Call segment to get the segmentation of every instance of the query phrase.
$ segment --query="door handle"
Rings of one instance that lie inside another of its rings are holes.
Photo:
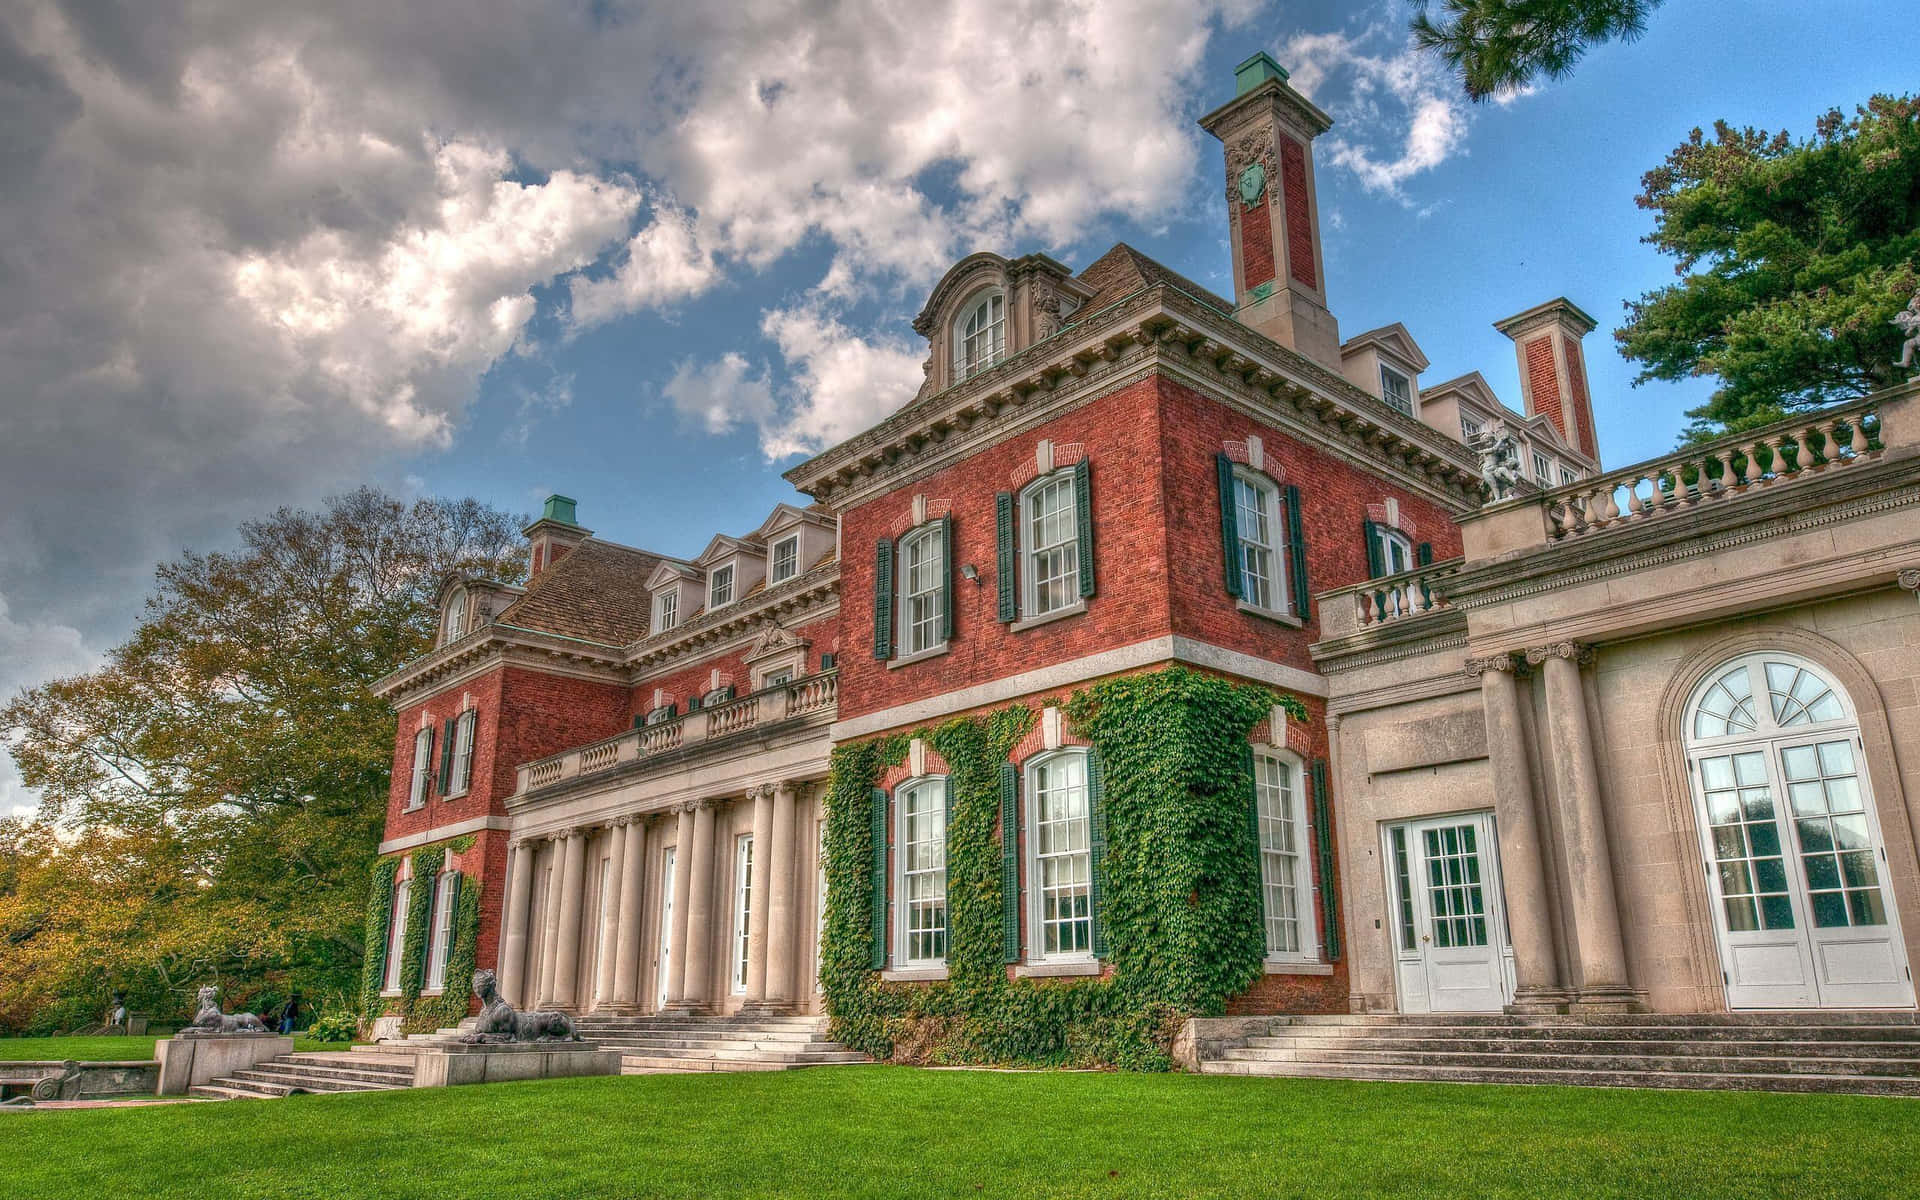
[[[1423,934],[1421,937],[1421,942],[1431,942],[1431,936],[1427,934]]]

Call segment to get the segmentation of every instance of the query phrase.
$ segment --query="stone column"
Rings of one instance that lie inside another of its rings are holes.
[[[796,1000],[795,964],[799,958],[797,922],[796,857],[796,783],[784,782],[775,787],[772,803],[771,830],[764,876],[768,881],[765,906],[768,912],[766,971],[766,1003],[769,1008],[792,1009]]]
[[[686,970],[691,897],[692,851],[696,821],[694,805],[682,805],[677,811],[676,856],[668,968],[667,1007],[683,1010],[686,1006]]]
[[[711,966],[715,923],[713,919],[714,848],[714,801],[704,800],[695,807],[691,845],[691,863],[685,963],[684,1002],[689,1010],[700,1011],[710,1007]]]
[[[1508,653],[1490,657],[1469,660],[1466,671],[1480,679],[1485,717],[1489,767],[1494,792],[1504,899],[1515,960],[1516,989],[1510,1012],[1563,1012],[1568,997],[1559,986],[1538,806],[1528,766],[1514,662]]]
[[[550,1008],[555,1004],[557,972],[557,957],[563,884],[564,834],[555,834],[546,838],[551,845],[548,879],[543,906],[541,960],[539,976],[534,993],[538,998],[537,1007]]]
[[[587,830],[576,829],[568,832],[564,844],[560,891],[558,947],[555,956],[554,1003],[563,1008],[580,1007],[581,934]]]
[[[1569,919],[1579,979],[1568,981],[1574,993],[1573,1011],[1618,1010],[1634,1006],[1636,998],[1629,986],[1596,759],[1580,677],[1580,663],[1592,660],[1590,648],[1564,642],[1527,651],[1528,662],[1544,667],[1548,730],[1570,907]]]
[[[768,944],[768,887],[772,821],[773,788],[769,784],[749,789],[748,796],[753,806],[751,854],[752,864],[749,880],[748,947],[744,1002],[745,1007],[757,1008],[765,1004]]]
[[[530,1005],[526,960],[533,878],[537,861],[537,842],[517,842],[511,846],[510,864],[508,868],[509,888],[505,918],[505,929],[498,959],[498,972],[501,994],[511,1004],[524,1008]]]
[[[642,906],[646,853],[646,818],[636,816],[627,819],[624,825],[624,854],[616,853],[616,861],[621,863],[611,999],[615,1008],[626,1012],[637,1009],[642,940]]]
[[[627,848],[626,834],[631,818],[619,818],[609,823],[610,851],[609,873],[607,886],[613,889],[613,904],[602,914],[597,940],[595,976],[592,998],[596,1006],[611,1005],[614,999],[616,958],[620,935],[620,899],[624,888]]]

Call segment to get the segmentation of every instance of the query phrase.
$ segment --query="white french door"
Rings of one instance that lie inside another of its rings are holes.
[[[1513,988],[1511,953],[1505,923],[1492,814],[1483,812],[1388,825],[1383,834],[1401,1010],[1408,1013],[1499,1011],[1512,1000]]]
[[[1885,886],[1886,856],[1861,759],[1862,745],[1851,729],[1828,734],[1781,738],[1696,751],[1689,762],[1729,1008],[1867,1008],[1912,1006],[1914,995],[1895,908]]]
[[[670,969],[671,935],[674,917],[674,900],[677,847],[668,847],[664,849],[661,876],[661,919],[658,937],[658,954],[656,972],[656,1009],[664,1008],[667,1002]]]

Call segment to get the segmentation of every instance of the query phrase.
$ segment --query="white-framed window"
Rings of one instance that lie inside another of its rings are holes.
[[[760,686],[762,690],[791,683],[795,677],[795,668],[790,665],[767,670],[761,677]]]
[[[448,797],[460,796],[468,791],[471,779],[477,718],[477,710],[469,709],[457,718],[454,725],[454,741],[451,763],[451,775],[447,792]]]
[[[605,934],[617,919],[615,885],[611,856],[602,856],[595,866],[596,919],[593,952],[593,997],[596,1002],[607,1000],[609,996],[600,991],[599,980],[608,974],[600,970],[600,952],[611,948]],[[621,836],[617,829],[613,836]]]
[[[1413,411],[1411,382],[1408,376],[1382,363],[1380,373],[1383,398],[1388,405],[1408,415],[1412,415]]]
[[[944,640],[944,615],[947,602],[947,567],[943,550],[942,524],[932,523],[907,535],[900,543],[898,642],[901,655],[910,655],[934,649]]]
[[[457,587],[448,600],[444,616],[442,645],[449,644],[460,639],[467,631],[468,591],[463,587]]]
[[[1073,476],[1071,471],[1061,471],[1036,481],[1021,492],[1020,505],[1023,530],[1023,564],[1024,615],[1033,618],[1079,605],[1078,517]]]
[[[1562,465],[1560,468],[1560,478],[1562,485],[1570,485],[1577,482],[1578,475],[1572,468]]]
[[[967,303],[956,323],[954,333],[955,379],[964,379],[995,364],[1004,356],[1006,340],[1006,315],[1004,294],[996,288],[979,294]]]
[[[1089,959],[1092,953],[1092,914],[1091,839],[1086,751],[1065,750],[1033,759],[1026,768],[1029,827],[1028,865],[1030,926],[1035,932],[1032,948],[1035,961]]]
[[[731,989],[734,994],[745,993],[750,951],[750,923],[752,902],[753,838],[751,834],[741,834],[735,838],[735,880],[733,946],[731,977]]]
[[[1278,488],[1265,477],[1244,469],[1234,471],[1234,491],[1241,577],[1241,598],[1247,605],[1275,611],[1286,611],[1289,606],[1284,559],[1279,546],[1281,523]]]
[[[417,731],[414,743],[408,809],[416,809],[425,804],[431,784],[433,771],[432,759],[433,739],[433,726],[429,725]]]
[[[709,609],[717,608],[731,603],[734,597],[734,566],[730,563],[712,570],[709,581]]]
[[[1536,451],[1532,453],[1532,461],[1536,480],[1544,486],[1551,487],[1553,481],[1551,460],[1543,453]]]
[[[770,548],[769,563],[769,583],[777,583],[797,575],[799,570],[799,534],[794,534],[774,542]]]
[[[1304,771],[1299,760],[1288,752],[1262,751],[1255,754],[1255,801],[1258,820],[1262,897],[1268,959],[1305,960],[1314,957],[1313,900],[1308,845]]]
[[[930,777],[909,782],[896,791],[898,902],[896,961],[907,966],[935,966],[945,962],[948,934],[946,851],[946,778]]]
[[[1376,553],[1382,577],[1389,576],[1413,569],[1415,565],[1415,553],[1411,541],[1403,532],[1383,523],[1376,523],[1373,528]]]
[[[382,984],[383,993],[397,991],[400,987],[402,963],[410,904],[411,877],[396,882],[390,919],[387,952]]]
[[[672,629],[678,622],[678,606],[679,590],[676,586],[656,594],[653,598],[653,632],[657,633]]]
[[[658,934],[659,953],[656,964],[656,1007],[664,1007],[668,999],[668,986],[671,964],[671,933],[674,921],[673,903],[677,857],[677,846],[668,846],[662,852],[660,919]]]
[[[436,879],[429,932],[428,965],[423,989],[430,991],[444,991],[453,932],[454,912],[453,904],[457,874],[450,870],[441,872]]]
[[[1470,441],[1480,435],[1483,429],[1481,422],[1463,413],[1460,418],[1463,440]]]

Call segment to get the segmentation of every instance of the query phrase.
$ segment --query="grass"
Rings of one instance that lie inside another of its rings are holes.
[[[125,1061],[141,1061],[154,1059],[153,1046],[157,1038],[150,1036],[0,1038],[0,1062],[30,1060]],[[295,1048],[301,1052],[348,1049],[348,1043],[327,1043],[296,1037]]]
[[[1920,1102],[1865,1097],[1520,1088],[1154,1075],[934,1072],[880,1066],[769,1074],[618,1077],[218,1104],[0,1114],[0,1196],[97,1200],[106,1179],[115,1197],[357,1198],[786,1197],[1396,1197],[1656,1197],[1664,1199],[1915,1196]]]

